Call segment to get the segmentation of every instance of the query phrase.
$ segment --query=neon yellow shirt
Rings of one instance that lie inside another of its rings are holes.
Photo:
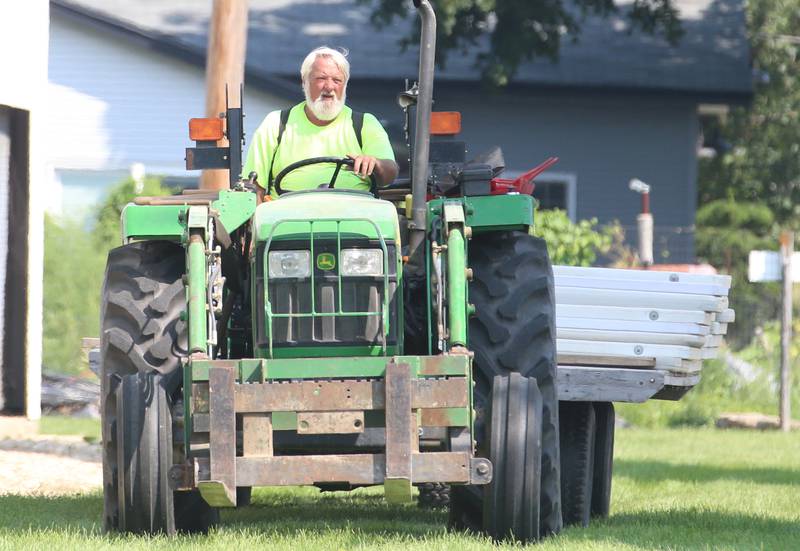
[[[362,133],[363,148],[359,147],[352,123],[352,110],[346,106],[332,122],[325,126],[317,126],[309,121],[304,111],[305,101],[291,109],[272,169],[273,178],[291,163],[310,158],[327,156],[340,157],[359,153],[382,159],[394,159],[393,151],[387,134],[376,118],[369,113],[364,114]],[[269,113],[254,134],[243,170],[245,176],[254,170],[258,175],[258,184],[266,189],[269,179],[270,164],[276,147],[280,121],[280,110]],[[281,182],[282,192],[315,188],[330,181],[335,169],[335,164],[315,164],[293,170]],[[338,175],[335,188],[369,190],[369,181],[357,176],[344,166]],[[274,188],[271,196],[278,197]]]

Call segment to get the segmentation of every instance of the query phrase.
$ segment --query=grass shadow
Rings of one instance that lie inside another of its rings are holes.
[[[772,467],[731,467],[703,464],[689,464],[647,460],[614,459],[614,475],[627,477],[639,481],[655,482],[662,480],[678,480],[684,482],[711,482],[721,480],[733,480],[765,484],[800,484],[800,468],[795,469]]]
[[[233,529],[253,529],[285,536],[291,536],[307,531],[311,525],[317,532],[332,531],[340,532],[344,530],[357,536],[375,534],[386,536],[399,535],[412,539],[444,534],[446,530],[447,513],[443,510],[425,510],[417,507],[416,502],[408,504],[388,504],[380,491],[358,490],[351,492],[327,492],[320,495],[314,488],[285,490],[255,490],[253,504],[248,507],[228,512],[223,515],[223,525]]]

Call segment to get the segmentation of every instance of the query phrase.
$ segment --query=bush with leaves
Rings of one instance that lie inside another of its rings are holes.
[[[597,259],[598,255],[608,252],[612,242],[611,232],[607,229],[599,230],[597,219],[583,220],[573,223],[564,210],[555,209],[551,210],[540,210],[536,212],[534,234],[546,241],[552,264],[576,266],[592,266]]]
[[[730,198],[712,201],[702,206],[697,213],[696,251],[698,256],[725,273],[732,275],[732,285],[729,294],[731,307],[737,312],[736,323],[730,325],[727,340],[736,350],[749,343],[757,327],[776,316],[780,305],[780,291],[777,283],[750,283],[748,279],[748,258],[750,250],[764,250],[775,249],[777,240],[774,234],[775,220],[772,210],[762,203],[735,200]]]

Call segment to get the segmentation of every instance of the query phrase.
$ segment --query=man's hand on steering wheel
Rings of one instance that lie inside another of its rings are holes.
[[[369,178],[373,173],[378,163],[378,159],[372,156],[366,155],[362,155],[348,154],[347,157],[353,160],[353,164],[352,171],[357,175],[363,178]]]

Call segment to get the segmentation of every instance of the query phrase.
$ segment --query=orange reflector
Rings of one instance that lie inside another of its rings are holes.
[[[432,112],[431,116],[430,135],[453,135],[458,134],[461,130],[461,116],[460,112]]]
[[[223,119],[219,118],[193,118],[189,120],[189,131],[190,139],[196,141],[214,141],[221,140],[224,134],[223,129]]]

